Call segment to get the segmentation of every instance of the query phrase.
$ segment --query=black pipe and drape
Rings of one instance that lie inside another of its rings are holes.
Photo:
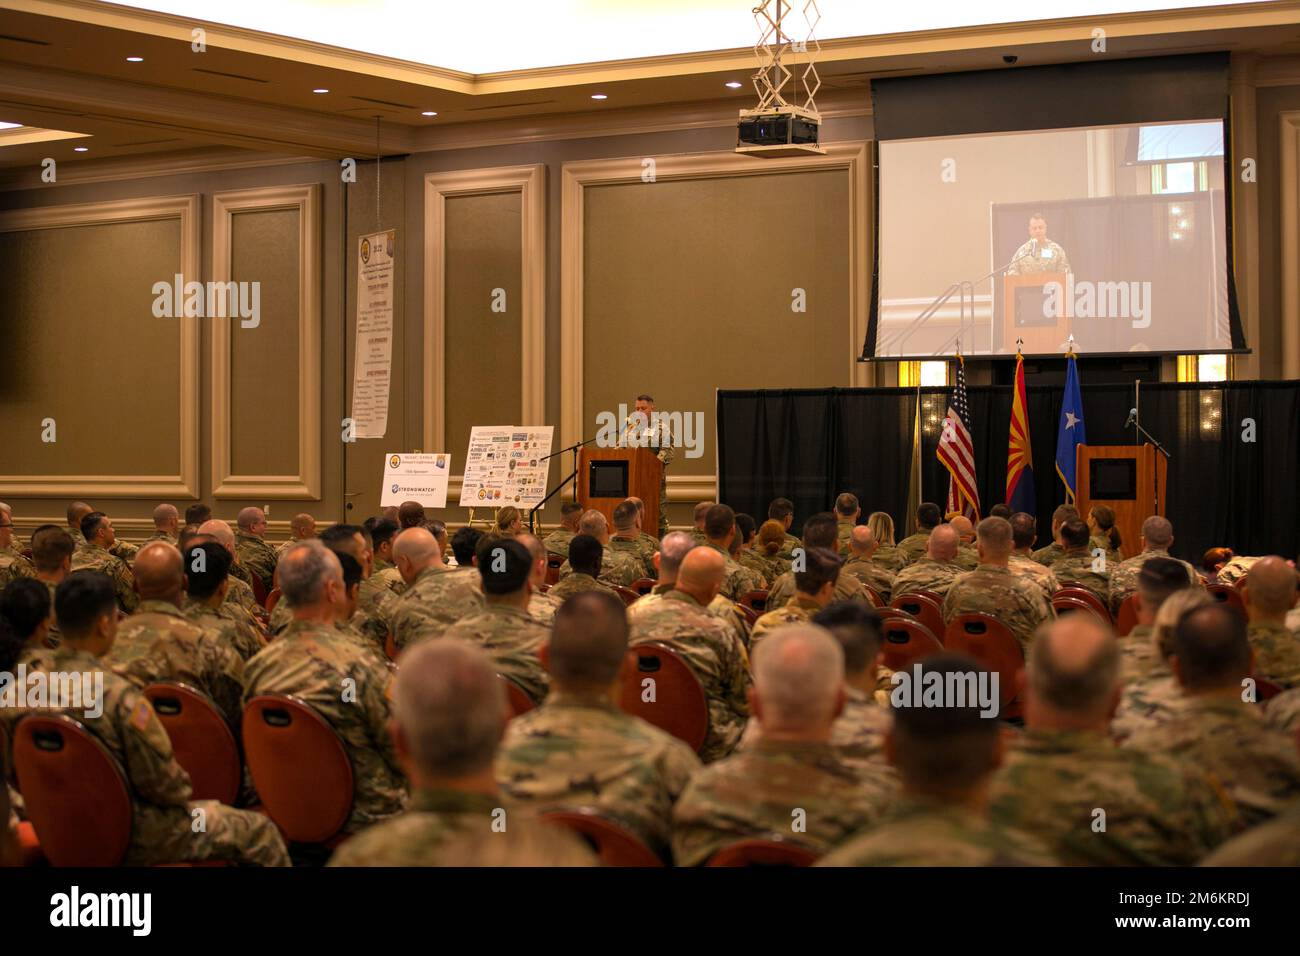
[[[1229,546],[1238,554],[1278,554],[1295,559],[1300,541],[1300,381],[1203,384],[1144,384],[1141,388],[1141,424],[1170,451],[1166,514],[1175,526],[1175,554],[1198,565],[1200,555],[1211,546]],[[831,509],[837,493],[856,493],[865,515],[879,509],[892,515],[900,539],[907,531],[906,509],[917,389],[719,390],[717,409],[720,500],[762,521],[772,498],[787,497],[795,503],[795,534],[810,514]],[[999,386],[968,387],[982,513],[1004,499],[1011,388]],[[1054,454],[1063,391],[1058,387],[1030,386],[1027,391],[1041,547],[1050,539],[1050,514],[1066,497],[1054,469]],[[1087,437],[1090,445],[1135,444],[1135,430],[1124,426],[1135,397],[1132,385],[1082,386]],[[921,456],[923,498],[944,506],[949,475],[934,456],[951,388],[921,388],[919,394],[922,415]]]

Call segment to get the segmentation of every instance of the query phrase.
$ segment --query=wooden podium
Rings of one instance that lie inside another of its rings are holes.
[[[1115,525],[1122,537],[1121,553],[1126,559],[1140,553],[1141,524],[1148,516],[1165,514],[1165,501],[1167,462],[1150,443],[1139,446],[1090,446],[1081,444],[1077,447],[1076,468],[1077,490],[1076,503],[1081,517],[1085,519],[1092,504],[1104,504],[1115,512]]]
[[[578,472],[578,500],[585,508],[599,511],[606,516],[612,534],[614,530],[613,509],[627,497],[639,497],[643,502],[642,531],[656,536],[659,525],[659,500],[663,466],[654,451],[646,448],[626,447],[603,448],[584,446],[579,453]]]
[[[1071,333],[1072,316],[1067,296],[1067,273],[1038,273],[1025,275],[1004,275],[1003,300],[1003,345],[1008,348],[1015,345],[1017,338],[1022,340],[1021,350],[1027,354],[1055,354],[1062,351]],[[1045,293],[1041,290],[1050,283],[1059,283],[1060,291],[1055,316],[1044,316]]]

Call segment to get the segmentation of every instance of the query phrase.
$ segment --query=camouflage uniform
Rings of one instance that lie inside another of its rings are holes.
[[[837,517],[837,538],[838,550],[841,556],[846,558],[851,554],[850,544],[852,533],[856,525],[854,520]]]
[[[906,556],[895,546],[879,546],[873,554],[872,559],[876,564],[882,566],[895,575],[907,565]]]
[[[423,570],[398,599],[392,611],[391,628],[397,648],[404,648],[421,639],[440,636],[449,626],[468,614],[473,613],[484,607],[478,571],[472,568],[455,570],[440,566],[432,566]]]
[[[724,622],[744,647],[748,648],[750,641],[750,629],[747,618],[738,604],[734,603],[721,594],[717,594],[706,609],[710,615]]]
[[[654,538],[642,537],[620,537],[616,535],[611,537],[608,549],[629,555],[637,561],[642,572],[639,576],[654,578],[657,572],[654,566],[653,556],[659,549],[653,544]]]
[[[110,554],[125,562],[128,566],[132,565],[139,550],[139,548],[119,538],[108,550]]]
[[[724,575],[720,593],[731,600],[737,602],[749,591],[762,589],[762,581],[757,573],[741,565],[729,555],[727,551],[712,542],[706,542],[705,546],[712,549],[724,558]]]
[[[690,594],[673,589],[650,603],[635,602],[628,610],[631,629],[629,643],[633,645],[650,642],[663,643],[682,657],[700,681],[707,699],[709,711],[709,731],[700,751],[701,760],[708,762],[726,755],[736,746],[749,715],[747,692],[750,682],[745,649],[723,622],[713,617]]]
[[[886,768],[867,768],[865,776],[845,764],[829,743],[779,741],[761,738],[752,746],[696,773],[673,809],[673,855],[679,866],[699,866],[724,847],[746,839],[780,838],[822,854],[876,819],[897,791],[895,779]]]
[[[990,790],[990,814],[995,823],[1037,835],[1065,865],[1191,865],[1230,836],[1237,822],[1230,801],[1225,801],[1198,768],[1155,754],[1146,755],[1119,748],[1103,735],[1085,731],[1060,731],[1029,728],[1007,755],[1006,763],[994,776]],[[1095,811],[1103,809],[1105,830],[1095,829],[1102,819]]]
[[[1132,682],[1124,684],[1121,700],[1111,723],[1111,737],[1121,743],[1137,733],[1145,731],[1170,721],[1177,714],[1184,694],[1165,660],[1157,660],[1146,673]]]
[[[776,557],[783,561],[788,562],[793,560],[795,549],[803,547],[801,539],[787,532],[782,540],[782,546]]]
[[[1103,535],[1092,535],[1089,540],[1088,549],[1090,553],[1100,550],[1105,553],[1105,566],[1108,571],[1119,565],[1123,560],[1121,552],[1117,549],[1110,548],[1108,537]]]
[[[640,560],[632,554],[614,550],[610,545],[603,548],[601,569],[599,579],[608,585],[627,587],[644,576]],[[559,570],[559,579],[561,583],[574,572],[567,559]]]
[[[133,612],[140,602],[134,590],[134,581],[132,573],[127,564],[104,549],[95,545],[85,544],[72,555],[71,571],[86,570],[97,571],[106,575],[111,579],[119,607],[128,614]]]
[[[1229,586],[1233,586],[1243,577],[1247,575],[1251,566],[1261,558],[1257,556],[1236,556],[1226,563],[1216,576],[1216,582]]]
[[[1200,866],[1219,867],[1267,866],[1272,867],[1300,867],[1300,802],[1296,802],[1272,820],[1225,843],[1200,862]]]
[[[1010,556],[1008,562],[1008,567],[1012,574],[1034,582],[1043,590],[1046,597],[1050,598],[1060,586],[1058,581],[1051,568],[1044,565],[1023,554],[1013,552]]]
[[[1300,638],[1280,623],[1259,621],[1250,623],[1248,627],[1248,636],[1255,653],[1255,668],[1257,673],[1286,688],[1300,686]]]
[[[47,587],[49,595],[51,611],[51,617],[53,621],[49,626],[46,640],[53,647],[57,647],[61,642],[61,632],[53,613],[55,605],[55,597],[58,583],[49,581],[43,581]]]
[[[895,597],[921,590],[931,590],[944,597],[957,577],[964,573],[960,565],[953,562],[941,562],[925,555],[905,567],[894,579],[892,592]]]
[[[368,829],[340,845],[328,863],[332,867],[384,866],[389,867],[435,866],[443,867],[562,866],[597,866],[599,861],[581,839],[563,828],[537,820],[529,813],[506,808],[498,796],[455,790],[419,790],[412,798],[410,810]]]
[[[263,538],[237,531],[236,536],[236,551],[239,561],[251,574],[255,574],[261,579],[265,592],[269,594],[274,586],[274,574],[277,562],[277,552]]]
[[[835,583],[832,601],[857,600],[872,606],[870,598],[860,580],[856,576],[840,572]],[[766,607],[767,611],[777,610],[793,599],[797,592],[794,571],[784,573],[775,583],[769,591]]]
[[[406,797],[406,780],[399,766],[389,729],[391,681],[389,670],[330,625],[317,621],[294,620],[279,638],[249,661],[245,668],[245,703],[262,694],[291,695],[314,709],[337,733],[351,761],[355,786],[353,809],[344,829],[350,833],[403,810]]]
[[[927,555],[930,531],[926,530],[915,533],[905,538],[897,544],[897,551],[903,558],[903,568]]]
[[[555,615],[563,601],[556,598],[552,592],[533,591],[529,599],[528,613],[535,621],[547,627],[552,626]]]
[[[541,707],[511,720],[496,760],[496,775],[503,792],[518,804],[542,811],[588,808],[626,828],[666,859],[671,829],[671,810],[693,773],[701,767],[699,759],[684,742],[637,717],[625,713],[606,700],[558,691]]]
[[[186,619],[179,608],[168,602],[150,599],[142,601],[136,613],[121,622],[111,649],[101,661],[142,688],[156,682],[177,681],[196,687],[211,699],[234,731],[240,726],[244,685],[244,660],[215,632],[209,631]]]
[[[1086,551],[1070,551],[1053,562],[1050,569],[1061,586],[1072,586],[1084,588],[1096,597],[1105,606],[1109,599],[1109,572],[1093,570],[1094,557]]]
[[[964,571],[974,570],[980,564],[978,553],[974,548],[967,546],[959,546],[957,554],[952,562],[956,564]]]
[[[845,763],[859,772],[866,764],[884,766],[883,745],[884,737],[892,723],[890,709],[877,703],[871,695],[864,691],[846,684],[845,688],[846,696],[844,709],[832,726],[830,742]]]
[[[258,612],[259,606],[256,601],[251,585],[247,582],[231,575],[228,579],[228,588],[224,603],[235,605],[243,610],[249,615],[256,616]]]
[[[9,551],[0,551],[0,588],[4,587],[10,581],[25,577],[35,577],[35,571],[30,562],[20,554],[15,554]]]
[[[1265,716],[1269,725],[1287,732],[1293,732],[1300,728],[1300,687],[1282,692],[1267,702],[1265,706]]]
[[[1007,567],[982,563],[975,571],[962,574],[951,584],[942,606],[942,615],[946,626],[959,614],[980,612],[991,615],[1009,627],[1020,643],[1023,652],[1026,656],[1035,631],[1038,626],[1054,617],[1052,606],[1038,586],[1012,574]]]
[[[178,548],[178,536],[162,531],[156,531],[142,542],[146,545],[156,541],[161,541]]]
[[[282,558],[289,549],[294,546],[310,539],[291,537],[291,538],[275,547],[276,563]],[[380,559],[375,559],[376,569],[380,563]]]
[[[1231,696],[1185,696],[1169,720],[1129,737],[1124,746],[1146,753],[1168,754],[1215,775],[1237,805],[1241,817],[1248,827],[1278,814],[1287,802],[1300,795],[1300,760],[1293,739],[1266,724],[1258,706],[1242,702],[1236,693]]]
[[[232,581],[237,581],[248,587],[250,595],[252,592],[252,576],[247,568],[238,560],[237,552],[229,570],[229,575]]]
[[[1028,240],[1017,249],[1013,257],[1011,265],[1006,272],[1011,275],[1028,275],[1048,273],[1069,273],[1073,271],[1065,252],[1060,245],[1048,238],[1039,244],[1037,255],[1031,255],[1034,240]]]
[[[536,704],[545,698],[549,684],[548,676],[539,659],[540,650],[550,641],[550,629],[536,622],[526,611],[498,603],[488,603],[480,610],[464,617],[446,629],[443,636],[462,639],[480,646],[492,656],[494,666],[500,675],[515,682]]]
[[[1165,549],[1148,549],[1122,562],[1110,571],[1109,594],[1109,602],[1112,613],[1117,613],[1120,606],[1127,597],[1136,590],[1138,575],[1144,563],[1149,559],[1154,557],[1171,558]],[[1199,584],[1200,579],[1191,565],[1184,561],[1178,560],[1187,570],[1190,584]]]
[[[575,533],[562,527],[552,532],[543,539],[542,543],[548,552],[562,555],[567,561],[571,541],[575,537]]]
[[[737,559],[738,563],[761,576],[764,582],[763,587],[769,588],[781,574],[789,569],[789,563],[782,561],[775,556],[768,556],[752,547],[742,549]]]
[[[1122,683],[1129,684],[1140,679],[1162,663],[1160,653],[1154,640],[1152,627],[1147,625],[1136,625],[1128,635],[1118,639],[1121,656],[1120,665],[1120,675]]]
[[[1052,542],[1046,546],[1031,553],[1030,557],[1041,564],[1050,567],[1065,553],[1064,548],[1056,542]]]
[[[575,594],[590,590],[598,590],[613,594],[617,594],[609,585],[584,573],[575,572],[570,574],[557,584],[551,587],[547,594],[556,600],[562,603],[569,597]]]
[[[248,619],[239,619],[222,615],[219,608],[212,608],[197,602],[190,602],[182,612],[185,618],[198,626],[219,636],[222,642],[234,650],[243,661],[247,661],[265,646],[264,640]]]
[[[750,649],[756,648],[760,640],[764,638],[773,631],[790,624],[807,623],[822,608],[811,596],[798,591],[792,600],[783,605],[780,609],[766,612],[757,619],[752,628],[750,638]]]
[[[1058,864],[1046,848],[1027,835],[996,826],[987,818],[966,807],[912,794],[900,796],[874,825],[837,848],[817,862],[817,866],[850,867],[902,866],[924,867],[1053,866]]]
[[[687,531],[697,545],[706,545],[708,541],[707,537],[702,529],[698,528],[692,528]]]
[[[841,569],[841,576],[847,573],[856,577],[865,585],[875,590],[885,603],[889,603],[895,576],[888,568],[871,559],[860,556],[851,556]]]
[[[212,801],[192,801],[190,777],[174,758],[170,740],[149,703],[132,684],[85,651],[66,645],[30,660],[28,667],[48,673],[103,672],[103,714],[97,718],[74,710],[63,711],[82,723],[106,748],[125,773],[133,807],[131,839],[123,864],[131,866],[212,859],[267,866],[288,866],[290,862],[283,840],[271,820],[263,814],[235,809]],[[204,828],[195,833],[200,819]]]

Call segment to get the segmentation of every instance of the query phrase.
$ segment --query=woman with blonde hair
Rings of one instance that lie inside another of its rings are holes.
[[[894,525],[891,515],[879,511],[871,513],[866,525],[872,533],[878,547],[871,560],[895,574],[902,569],[906,562],[905,556],[896,548]]]
[[[496,518],[488,534],[494,537],[514,537],[522,531],[521,514],[519,510],[512,506],[507,506],[500,509],[497,513]]]

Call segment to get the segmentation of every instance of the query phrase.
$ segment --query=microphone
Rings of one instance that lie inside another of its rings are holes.
[[[1135,424],[1137,416],[1137,408],[1132,408],[1129,413],[1129,415],[1124,427],[1126,428]]]

